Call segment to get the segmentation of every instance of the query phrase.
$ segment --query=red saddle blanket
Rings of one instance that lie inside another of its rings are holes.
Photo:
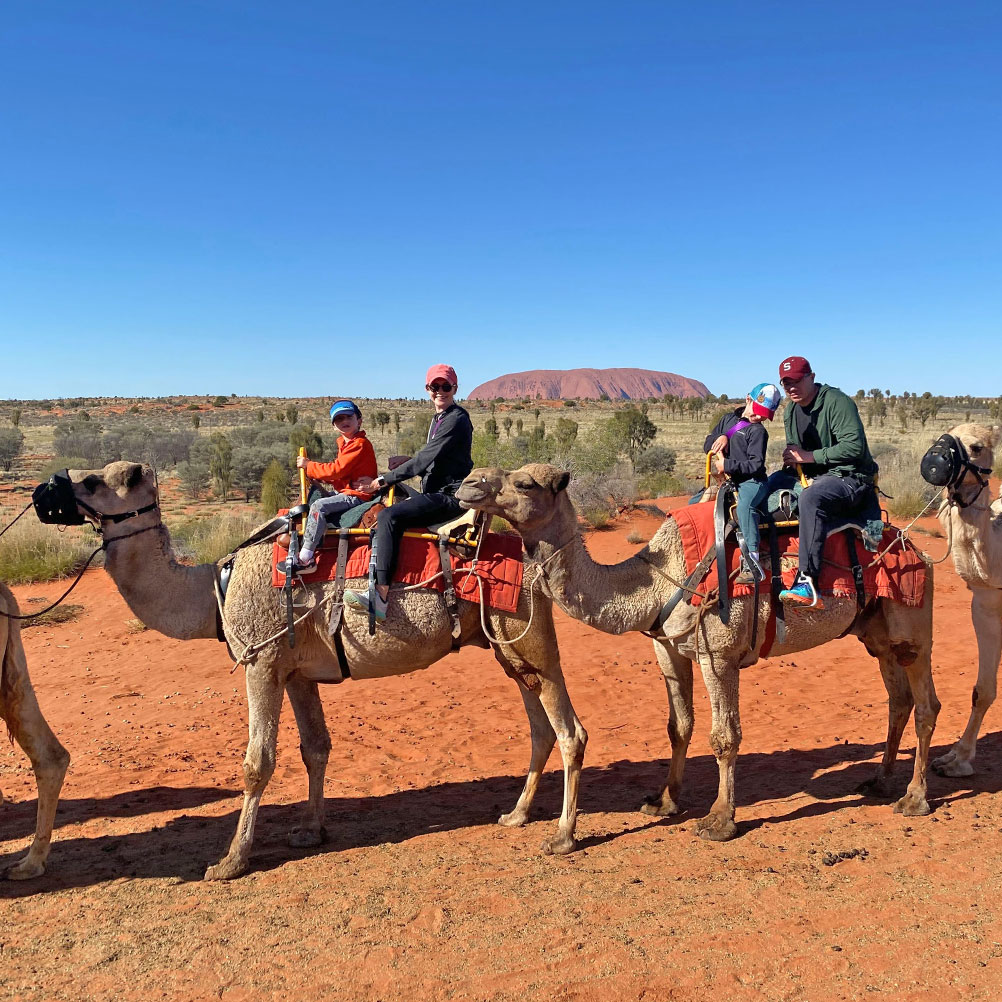
[[[915,608],[923,605],[926,568],[916,549],[910,542],[897,540],[898,529],[891,526],[885,528],[879,552],[875,554],[865,549],[860,539],[856,540],[857,557],[863,569],[864,587],[867,597],[884,597]],[[713,503],[689,505],[671,513],[678,525],[684,548],[687,573],[691,573],[714,541]],[[827,537],[824,552],[824,562],[818,586],[821,595],[856,597],[856,590],[846,542],[846,533],[841,531]],[[793,584],[798,566],[799,542],[797,531],[780,531],[778,540],[781,554],[782,579],[787,587]],[[762,532],[761,561],[768,577],[759,588],[769,589],[771,580],[768,533]],[[716,561],[697,588],[704,593],[717,587],[718,581]],[[738,547],[730,537],[727,544],[727,556],[730,573],[738,568],[740,557]],[[754,587],[734,585],[732,581],[731,595],[753,595]],[[692,605],[698,605],[702,599],[697,596],[691,598]]]
[[[522,544],[520,537],[488,532],[480,550],[474,574],[470,572],[474,561],[451,556],[456,594],[459,598],[473,602],[480,602],[480,581],[488,606],[507,612],[516,612],[523,577]],[[434,541],[404,537],[401,541],[394,581],[404,584],[416,584],[428,581],[427,587],[444,592],[438,548]],[[350,537],[345,578],[364,578],[368,576],[370,549],[367,536]],[[337,545],[335,541],[333,548],[323,549],[318,553],[318,570],[303,579],[308,582],[336,580]],[[272,583],[274,587],[284,587],[285,575],[278,572],[277,563],[286,559],[287,551],[275,542],[273,546]]]

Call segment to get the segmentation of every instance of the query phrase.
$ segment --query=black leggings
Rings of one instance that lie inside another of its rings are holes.
[[[449,493],[415,494],[379,511],[373,541],[376,551],[376,584],[389,586],[397,560],[397,552],[403,532],[409,528],[422,527],[456,518],[464,511],[457,500]]]

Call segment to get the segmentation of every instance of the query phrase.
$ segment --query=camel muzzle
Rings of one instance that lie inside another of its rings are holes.
[[[38,485],[33,491],[32,502],[39,522],[67,526],[84,524],[86,518],[79,508],[67,468],[53,474],[48,481]]]
[[[920,471],[923,478],[933,486],[950,488],[950,498],[963,507],[967,507],[973,501],[961,501],[957,496],[957,491],[968,473],[972,473],[980,488],[975,498],[988,486],[987,476],[991,473],[991,468],[979,466],[972,461],[963,443],[955,435],[943,434],[929,449],[921,460]]]

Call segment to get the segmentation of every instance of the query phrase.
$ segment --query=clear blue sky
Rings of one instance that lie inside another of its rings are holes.
[[[781,357],[804,353],[822,380],[844,387],[998,395],[1002,262],[1002,3],[913,0],[824,3],[672,0],[294,2],[6,0],[0,8],[0,398],[190,393],[420,395],[427,364],[452,361],[465,391],[501,373],[536,368],[634,366],[679,372],[733,395],[774,376]]]

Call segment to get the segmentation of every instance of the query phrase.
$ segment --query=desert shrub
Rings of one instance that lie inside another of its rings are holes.
[[[216,493],[224,502],[232,484],[232,446],[227,436],[220,432],[215,432],[210,437],[209,441],[211,449],[209,459],[209,467],[211,476],[213,480]]]
[[[670,474],[674,472],[677,460],[677,454],[674,450],[664,446],[652,445],[638,455],[634,463],[634,471],[639,475],[658,473]]]
[[[290,404],[285,409],[285,415],[287,420],[290,425],[296,425],[298,422],[298,408],[294,405]]]
[[[422,411],[413,417],[404,431],[397,433],[397,450],[399,454],[412,456],[426,444],[428,432],[433,415],[430,411],[426,412]]]
[[[180,480],[182,490],[187,497],[196,501],[207,488],[210,480],[210,472],[208,463],[201,459],[195,458],[189,461],[180,463],[177,468],[177,473]]]
[[[527,461],[527,442],[524,449],[519,448],[519,439],[503,442],[486,432],[474,432],[472,448],[472,454],[474,467],[498,467],[508,470],[518,468]]]
[[[604,527],[618,512],[630,506],[637,499],[637,487],[635,479],[626,464],[618,463],[614,468],[603,472],[583,471],[573,475],[567,491],[576,510],[589,524],[596,528]]]
[[[261,507],[265,515],[269,517],[274,515],[279,509],[289,507],[289,499],[292,495],[291,479],[288,467],[274,458],[266,468],[262,477],[260,499],[261,497]]]
[[[0,538],[0,576],[6,583],[13,584],[48,581],[67,576],[77,571],[97,545],[96,538],[91,531],[82,527],[71,527],[60,533],[55,526],[44,526],[27,515]],[[100,555],[90,566],[99,565]]]
[[[225,513],[188,519],[168,525],[175,553],[180,561],[199,563],[213,562],[224,556],[251,534],[258,524],[256,517],[249,513]]]
[[[0,468],[9,472],[14,462],[21,452],[24,442],[24,434],[16,427],[0,428]]]
[[[636,530],[631,530],[627,536],[626,541],[635,545],[647,542],[645,536]]]
[[[102,439],[100,430],[97,426],[79,429],[73,424],[59,423],[53,431],[53,448],[57,454],[81,457],[85,460],[84,466],[89,468],[102,465]]]
[[[39,476],[39,482],[47,481],[55,473],[64,469],[87,469],[91,467],[89,461],[82,457],[70,457],[58,456],[42,467]]]
[[[294,426],[290,431],[288,437],[290,467],[295,467],[295,461],[300,449],[305,447],[307,456],[313,460],[322,459],[324,452],[324,444],[320,435],[310,426],[300,424]]]
[[[689,493],[688,485],[680,478],[670,473],[654,472],[645,475],[639,478],[637,484],[638,496],[643,498],[676,497]]]

